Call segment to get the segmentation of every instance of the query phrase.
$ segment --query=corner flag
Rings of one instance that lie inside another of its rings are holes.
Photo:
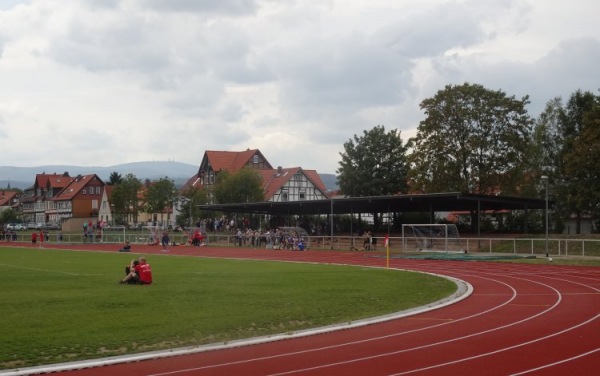
[[[384,241],[384,246],[386,250],[386,267],[389,268],[389,234],[386,234]]]

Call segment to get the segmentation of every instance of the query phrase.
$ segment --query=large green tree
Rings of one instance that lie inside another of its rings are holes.
[[[201,216],[207,214],[197,207],[199,205],[203,205],[209,202],[207,192],[203,189],[190,187],[182,192],[182,195],[185,199],[179,210],[180,212],[176,219],[177,224],[183,227],[189,226],[193,226]]]
[[[108,185],[115,185],[121,183],[123,179],[121,175],[117,171],[113,171],[110,175],[109,178]]]
[[[116,184],[112,192],[111,199],[111,205],[114,205],[115,216],[120,224],[127,224],[131,218],[136,223],[139,207],[139,199],[138,195],[142,184],[141,179],[136,178],[133,174],[129,173],[119,184]]]
[[[159,181],[150,183],[147,188],[145,195],[145,211],[148,213],[161,213],[161,221],[164,220],[163,213],[167,212],[167,224],[169,221],[169,208],[173,203],[176,193],[176,188],[174,182],[167,177],[159,179]]]
[[[264,201],[264,194],[262,182],[262,178],[253,168],[244,168],[233,174],[223,171],[218,174],[216,183],[213,190],[215,202],[220,204],[227,203],[259,202]]]
[[[407,192],[407,159],[406,154],[407,150],[402,140],[400,131],[394,130],[386,131],[384,125],[379,125],[368,131],[366,129],[360,137],[356,135],[344,143],[344,152],[339,153],[342,159],[339,163],[340,167],[337,171],[340,190],[346,195],[355,197],[364,196],[373,196],[403,193]]]
[[[501,91],[490,90],[478,84],[465,83],[461,85],[448,85],[442,90],[438,91],[434,97],[423,100],[420,106],[427,116],[419,125],[416,137],[409,140],[412,184],[412,189],[416,191],[433,192],[444,192],[455,191],[486,194],[515,194],[523,183],[524,172],[527,167],[526,161],[533,121],[527,113],[526,106],[529,102],[527,95],[520,100]]]
[[[7,208],[9,209],[2,210],[0,213],[0,223],[5,224],[13,222],[16,222],[19,216],[19,213],[11,208]]]
[[[596,97],[586,111],[581,113],[581,126],[577,135],[566,142],[562,160],[563,161],[561,173],[562,177],[558,186],[558,192],[561,196],[561,199],[567,203],[567,208],[577,214],[576,234],[581,232],[581,217],[583,213],[588,213],[597,223],[600,218],[600,175],[600,97]]]

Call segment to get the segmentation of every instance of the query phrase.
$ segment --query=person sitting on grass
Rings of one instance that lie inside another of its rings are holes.
[[[138,284],[147,285],[151,284],[153,280],[152,275],[151,267],[149,263],[147,263],[145,257],[141,256],[138,260],[134,259],[132,260],[130,265],[125,268],[126,277],[119,281],[120,284]]]
[[[124,246],[120,249],[119,248],[119,252],[131,252],[131,246],[129,241],[126,241]]]

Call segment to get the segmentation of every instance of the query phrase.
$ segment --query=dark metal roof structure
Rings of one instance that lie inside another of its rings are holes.
[[[362,197],[336,198],[321,200],[281,202],[267,202],[199,205],[204,210],[245,213],[252,213],[276,215],[308,215],[331,214],[371,213],[402,212],[426,212],[457,211],[520,210],[545,209],[546,200],[503,196],[495,196],[461,193],[418,194]]]

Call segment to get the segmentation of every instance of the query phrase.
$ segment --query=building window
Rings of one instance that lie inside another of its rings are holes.
[[[288,201],[288,191],[286,190],[284,191],[282,191],[281,197],[281,201],[286,202]]]
[[[95,192],[98,196],[101,192],[101,187],[97,186],[99,187],[96,187],[96,192]]]
[[[82,189],[82,194],[85,195],[87,194],[87,190],[85,189],[86,188]]]
[[[259,157],[256,153],[253,157],[253,162],[254,164],[258,164],[259,162]]]
[[[92,200],[92,209],[98,209],[98,200]]]
[[[302,200],[306,199],[306,192],[304,188],[300,188],[302,189],[299,189],[299,199]]]

